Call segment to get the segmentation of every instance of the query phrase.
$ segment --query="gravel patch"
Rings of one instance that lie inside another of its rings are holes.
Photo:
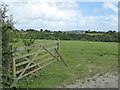
[[[73,83],[75,84],[66,85],[63,87],[57,87],[60,88],[118,88],[118,74],[113,74],[115,75],[108,73],[103,75],[99,74],[98,74],[91,78],[85,78],[87,79],[83,81],[77,80]]]

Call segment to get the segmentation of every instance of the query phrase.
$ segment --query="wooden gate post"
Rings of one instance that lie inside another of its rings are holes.
[[[58,52],[60,52],[60,40],[58,38],[57,47]],[[58,58],[60,62],[60,56],[58,54]]]
[[[60,40],[58,38],[57,47],[58,52],[60,48]]]
[[[16,62],[14,58],[13,60],[13,76],[17,77],[16,76]]]

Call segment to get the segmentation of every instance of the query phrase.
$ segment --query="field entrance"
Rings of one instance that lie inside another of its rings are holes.
[[[41,43],[39,44],[30,46],[17,49],[16,50],[15,54],[14,52],[13,65],[13,75],[18,78],[16,80],[22,79],[23,78],[43,68],[52,63],[56,61],[60,61],[58,60],[62,59],[60,60],[64,61],[60,55],[59,50],[60,46],[59,41],[57,41],[53,42]]]

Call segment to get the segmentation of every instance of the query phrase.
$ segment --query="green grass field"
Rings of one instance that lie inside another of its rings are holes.
[[[54,88],[60,85],[63,86],[66,84],[68,84],[72,83],[77,79],[85,79],[85,78],[94,76],[96,73],[100,73],[102,75],[108,72],[113,73],[117,71],[118,63],[118,43],[102,42],[97,42],[79,41],[60,41],[60,52],[65,61],[67,62],[68,66],[66,68],[62,61],[58,61],[44,68],[39,71],[34,75],[32,75],[29,77],[28,77],[26,81],[24,80],[22,81],[21,79],[18,83],[18,87],[22,87],[37,88]],[[20,42],[15,44],[14,45],[18,47],[22,47],[24,45]],[[36,43],[47,42],[47,40],[36,40],[35,45]]]

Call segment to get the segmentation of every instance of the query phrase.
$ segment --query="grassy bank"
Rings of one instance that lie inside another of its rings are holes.
[[[58,62],[56,62],[48,66],[37,72],[37,74],[29,77],[27,80],[28,81],[19,81],[18,87],[22,87],[39,88],[51,88],[56,87],[60,85],[63,85],[72,83],[77,79],[84,79],[87,77],[91,77],[97,73],[101,73],[101,75],[108,72],[115,73],[113,72],[117,71],[118,57],[118,43],[101,42],[97,42],[79,41],[60,41],[61,45],[60,51],[62,56],[69,66],[67,67],[65,67],[62,61]],[[18,47],[22,47],[23,46],[20,42],[15,44],[14,45]],[[43,40],[42,40],[38,40],[34,43],[47,42]]]

